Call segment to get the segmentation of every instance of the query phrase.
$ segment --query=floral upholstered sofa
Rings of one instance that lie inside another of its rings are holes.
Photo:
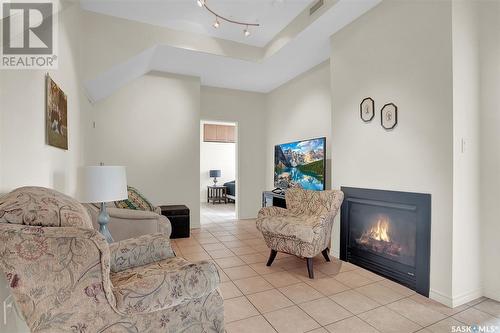
[[[331,236],[334,220],[343,201],[344,196],[343,192],[338,190],[313,191],[294,188],[286,191],[285,197],[287,209],[276,207],[265,207],[260,210],[256,221],[257,229],[261,231],[267,245],[272,250],[267,265],[271,265],[276,256],[277,252],[283,252],[295,255],[307,259],[307,266],[310,278],[314,278],[312,263],[312,258],[321,252],[327,261],[330,261],[328,254],[331,241]]]
[[[14,298],[32,332],[112,333],[135,332],[224,332],[223,312],[223,300],[218,288],[220,279],[215,264],[205,261],[191,263],[174,255],[169,243],[168,234],[160,233],[122,241],[108,245],[103,236],[93,229],[87,210],[75,200],[56,191],[37,187],[23,187],[0,198],[0,267],[5,273]]]

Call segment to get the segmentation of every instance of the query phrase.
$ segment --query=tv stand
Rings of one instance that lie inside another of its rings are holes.
[[[262,207],[266,207],[273,206],[279,207],[286,208],[285,194],[283,193],[276,193],[272,191],[264,191],[262,194]]]

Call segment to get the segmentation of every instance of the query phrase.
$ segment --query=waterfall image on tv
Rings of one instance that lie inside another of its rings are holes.
[[[274,173],[274,180],[275,186],[284,189],[297,187],[309,190],[324,190],[325,186],[325,156],[326,138],[318,138],[314,139],[306,140],[276,145],[275,148]]]

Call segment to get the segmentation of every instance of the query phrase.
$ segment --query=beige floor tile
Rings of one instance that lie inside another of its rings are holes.
[[[331,299],[345,308],[351,312],[355,314],[359,314],[373,309],[382,305],[364,295],[361,294],[353,290],[349,290],[344,292],[338,293],[330,296]]]
[[[496,318],[485,312],[483,312],[475,308],[470,308],[454,315],[453,318],[468,325],[492,325],[496,322],[496,324],[500,326],[500,319]]]
[[[360,319],[356,317],[351,317],[326,326],[327,330],[332,333],[378,333],[378,331],[367,323]]]
[[[295,277],[291,274],[286,272],[276,272],[278,273],[273,273],[265,275],[262,276],[275,287],[277,288],[287,286],[296,283],[301,282],[300,280]]]
[[[246,246],[242,247],[240,247],[232,248],[231,251],[238,256],[257,253],[257,251],[250,247]]]
[[[257,253],[253,254],[239,255],[240,259],[242,259],[245,263],[249,264],[260,263],[266,263],[268,258],[265,256],[259,253]]]
[[[226,268],[240,266],[245,265],[245,264],[242,260],[235,256],[231,257],[224,258],[214,259],[217,264],[224,269]]]
[[[285,270],[281,267],[273,265],[271,266],[266,266],[266,263],[257,263],[255,264],[251,264],[250,266],[258,273],[262,275],[270,274],[272,273],[281,272]]]
[[[205,244],[201,246],[206,250],[222,250],[227,248],[221,243],[212,243],[210,244]]]
[[[274,311],[283,308],[288,307],[293,305],[293,303],[281,293],[276,289],[272,289],[267,291],[257,293],[246,296],[254,306],[262,313]]]
[[[279,333],[300,333],[309,331],[316,328],[321,326],[309,316],[306,313],[296,306],[294,306],[267,313],[263,315]]]
[[[259,315],[259,316],[252,317],[245,319],[228,323],[225,327],[227,333],[257,333],[255,332],[264,333],[274,333],[276,332],[263,316]]]
[[[234,255],[235,254],[228,249],[220,249],[218,250],[207,250],[208,254],[214,259],[218,259],[222,258],[233,257]]]
[[[231,236],[219,236],[216,238],[222,242],[226,242],[239,241],[235,236],[229,235]]]
[[[385,278],[370,271],[360,267],[359,266],[356,270],[357,273],[364,276],[369,278],[374,281],[380,281],[385,279]]]
[[[420,330],[422,327],[402,316],[391,310],[386,307],[381,307],[358,315],[360,318],[381,332],[386,333],[401,333],[414,332]]]
[[[382,285],[378,283],[374,283],[361,287],[357,288],[354,290],[374,300],[379,303],[384,305],[398,300],[405,297],[404,296],[387,287]]]
[[[496,317],[500,318],[500,302],[499,302],[489,299],[486,300],[474,306],[474,308],[489,314]]]
[[[249,266],[247,265],[243,265],[245,266],[241,266],[225,268],[224,271],[229,278],[230,278],[232,281],[259,275]]]
[[[204,244],[219,243],[219,240],[217,238],[213,237],[208,238],[208,237],[206,238],[200,239],[197,241],[201,244]]]
[[[408,298],[406,298],[387,305],[387,307],[409,319],[418,324],[422,326],[428,326],[442,320],[447,317],[441,313],[426,307],[426,306]]]
[[[241,296],[243,295],[233,282],[229,281],[220,284],[220,288],[222,295],[225,300],[228,299]]]
[[[321,327],[307,332],[308,333],[328,333],[328,332],[325,328]]]
[[[304,282],[308,284],[323,294],[329,296],[341,292],[351,289],[349,287],[343,284],[332,277],[327,276],[313,279],[304,280]]]
[[[254,316],[259,314],[257,310],[246,298],[247,297],[241,296],[243,297],[238,297],[230,299],[224,301],[224,314],[225,322],[228,323],[239,320]]]
[[[201,246],[197,244],[198,245],[188,246],[180,248],[180,252],[184,255],[186,254],[197,253],[203,253],[206,251]]]
[[[305,265],[301,265],[302,267],[291,270],[287,270],[287,272],[288,272],[304,282],[311,280],[330,277],[329,276],[319,271],[314,271],[314,279],[310,279],[308,273],[307,267]]]
[[[295,284],[291,285],[280,288],[279,289],[282,293],[296,304],[309,301],[320,298],[324,296],[319,292],[310,286],[302,282]]]
[[[182,255],[182,257],[189,261],[196,262],[196,261],[212,259],[211,258],[206,252],[201,253],[201,252],[199,253],[193,253]]]
[[[341,264],[340,272],[345,272],[361,268],[351,263],[342,261],[342,266]]]
[[[348,311],[330,299],[326,297],[318,299],[300,304],[299,303],[299,307],[308,314],[316,321],[323,326],[352,316],[352,314]]]
[[[268,282],[260,276],[253,276],[255,277],[251,277],[234,281],[234,282],[239,289],[246,295],[247,294],[251,294],[271,289],[275,288]]]
[[[430,332],[435,333],[448,333],[452,332],[454,326],[455,327],[459,327],[464,325],[464,324],[450,317],[425,328]]]
[[[448,316],[452,316],[452,315],[467,309],[467,306],[461,306],[454,308],[450,308],[442,304],[428,298],[419,294],[415,294],[409,297],[411,298],[411,299],[422,304],[431,309],[439,312],[444,314]]]
[[[333,260],[330,262],[328,262],[317,265],[314,266],[314,269],[328,275],[335,275],[340,273],[343,262],[337,260]]]
[[[224,242],[221,242],[225,245],[224,246],[230,249],[234,248],[247,247],[248,247],[247,244],[242,241],[238,240],[234,241]]]
[[[353,271],[342,272],[334,276],[334,278],[345,285],[349,286],[351,288],[355,288],[360,287],[374,282],[376,282],[362,275],[358,274],[356,270],[351,270]]]
[[[379,283],[389,288],[406,297],[410,296],[416,293],[412,290],[400,284],[393,281],[386,279],[384,279],[377,283]]]

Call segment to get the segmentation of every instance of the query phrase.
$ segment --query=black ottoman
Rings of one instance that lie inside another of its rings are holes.
[[[171,239],[181,238],[185,238],[190,237],[190,215],[189,208],[184,205],[164,205],[160,206],[162,215],[166,216],[169,220],[171,224],[172,228]]]

